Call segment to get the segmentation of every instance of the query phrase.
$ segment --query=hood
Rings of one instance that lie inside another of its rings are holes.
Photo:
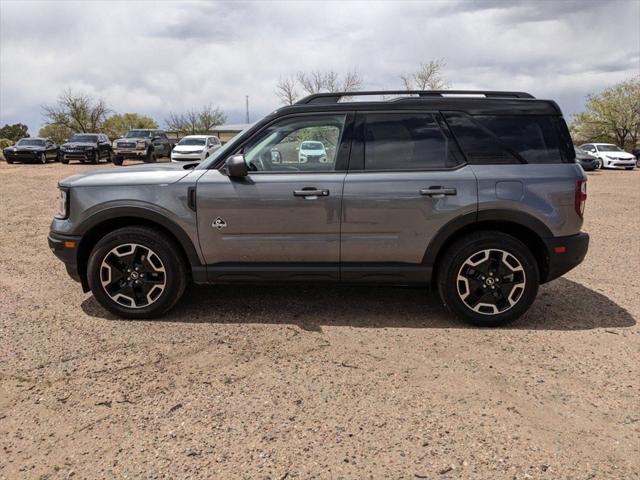
[[[145,140],[146,141],[150,141],[150,137],[122,137],[116,139],[115,142],[133,142]]]
[[[132,185],[154,185],[175,183],[193,171],[192,169],[185,168],[185,164],[167,163],[162,164],[147,164],[131,166],[118,167],[88,172],[70,176],[60,181],[59,185],[65,187],[119,186]]]
[[[27,145],[23,146],[19,146],[13,145],[15,146],[9,147],[17,151],[36,151],[45,150],[45,146],[31,146]]]
[[[204,145],[176,145],[173,150],[174,152],[179,153],[186,153],[197,152],[201,151],[207,147]]]
[[[62,145],[61,144],[61,148],[69,148],[88,147],[97,147],[97,144],[94,142],[69,142]]]
[[[635,156],[629,153],[625,152],[602,152],[602,154],[608,157],[613,158],[627,160],[635,159]]]
[[[586,160],[594,160],[597,158],[594,156],[589,154],[585,154],[579,153],[576,152],[576,159],[588,161]]]

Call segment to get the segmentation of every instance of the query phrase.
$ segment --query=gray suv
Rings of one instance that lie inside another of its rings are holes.
[[[125,318],[149,318],[163,314],[177,303],[189,281],[201,284],[298,282],[382,285],[431,285],[437,288],[444,304],[457,316],[478,326],[504,325],[525,313],[536,297],[539,285],[561,276],[582,261],[588,248],[588,235],[581,232],[586,195],[586,176],[578,164],[565,122],[556,103],[519,92],[433,91],[395,92],[320,93],[275,111],[233,139],[200,164],[141,165],[73,175],[60,182],[60,209],[52,223],[48,245],[66,265],[68,272],[110,312]],[[327,156],[325,162],[299,162],[300,144],[310,141],[322,142]]]

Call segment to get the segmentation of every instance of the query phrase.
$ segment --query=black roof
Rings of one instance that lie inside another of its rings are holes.
[[[464,111],[470,114],[521,114],[558,115],[562,113],[555,101],[538,99],[525,92],[451,90],[399,91],[375,91],[353,92],[322,93],[311,95],[300,100],[294,105],[283,107],[275,112],[279,115],[291,113],[314,111],[393,110],[409,110],[416,109]],[[366,96],[394,96],[385,100],[365,101],[354,101],[354,97],[363,97]]]

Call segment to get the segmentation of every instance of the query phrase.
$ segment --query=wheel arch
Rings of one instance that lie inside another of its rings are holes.
[[[428,245],[423,258],[423,263],[432,266],[431,280],[433,285],[438,274],[438,266],[446,250],[458,239],[470,233],[483,230],[488,231],[496,231],[508,234],[523,242],[530,250],[534,256],[540,273],[540,283],[545,282],[549,272],[548,266],[549,255],[543,238],[553,237],[551,230],[539,220],[527,213],[508,210],[499,210],[484,210],[476,213],[468,214],[453,220],[441,228]]]
[[[175,242],[178,248],[178,253],[184,261],[188,273],[191,278],[197,269],[202,265],[195,246],[187,234],[180,226],[160,214],[146,209],[126,207],[111,209],[95,214],[84,222],[81,240],[78,247],[77,258],[77,268],[83,288],[88,292],[87,271],[88,259],[93,248],[101,237],[114,230],[129,226],[146,226],[157,229]]]

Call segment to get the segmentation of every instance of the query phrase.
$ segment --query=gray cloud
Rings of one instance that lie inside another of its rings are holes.
[[[640,72],[640,1],[629,1],[447,2],[127,2],[19,1],[0,1],[0,123],[25,122],[36,133],[41,123],[40,105],[54,102],[61,89],[70,88],[105,98],[115,111],[134,111],[151,115],[162,123],[170,111],[180,111],[210,103],[219,105],[229,113],[229,122],[243,122],[244,95],[249,94],[253,120],[279,106],[273,90],[278,78],[311,69],[359,70],[367,88],[399,88],[399,74],[411,71],[418,63],[441,57],[447,62],[446,75],[453,88],[509,89],[531,91],[535,96],[556,99],[567,115],[582,109],[585,96]]]

